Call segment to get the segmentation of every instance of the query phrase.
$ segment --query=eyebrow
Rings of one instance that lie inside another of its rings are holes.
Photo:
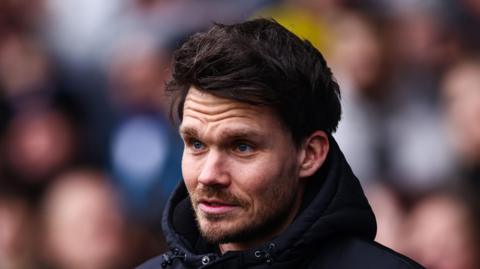
[[[180,126],[179,131],[180,135],[185,136],[199,137],[198,136],[198,132],[195,128],[191,127]]]
[[[243,139],[248,138],[252,139],[260,136],[258,133],[251,130],[243,129],[234,129],[228,128],[224,130],[221,135],[222,138],[227,138],[232,140],[239,139]]]
[[[251,138],[251,139],[255,138],[260,137],[260,134],[251,130],[248,130],[244,128],[227,128],[222,131],[220,137],[224,139],[226,138],[231,140],[240,139]],[[189,126],[181,126],[179,129],[179,133],[183,136],[195,137],[199,137],[199,133],[196,128]]]

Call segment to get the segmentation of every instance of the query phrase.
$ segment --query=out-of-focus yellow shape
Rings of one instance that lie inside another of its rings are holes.
[[[329,31],[327,26],[320,16],[315,16],[315,14],[308,10],[291,6],[283,5],[269,7],[259,12],[254,17],[272,18],[274,19],[286,28],[301,38],[309,40],[313,45],[325,55],[328,54],[330,45],[333,41],[333,37]]]

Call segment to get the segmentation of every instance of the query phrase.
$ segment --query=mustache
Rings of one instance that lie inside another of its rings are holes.
[[[192,201],[197,204],[200,199],[217,199],[225,202],[231,204],[239,205],[240,206],[244,206],[248,204],[246,201],[238,197],[227,190],[221,187],[213,186],[203,186],[196,189],[191,195]]]

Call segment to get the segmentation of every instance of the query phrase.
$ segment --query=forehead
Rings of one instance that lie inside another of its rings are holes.
[[[219,125],[239,125],[239,127],[250,127],[258,129],[284,128],[278,117],[270,107],[249,104],[230,99],[220,97],[200,91],[193,87],[189,91],[186,97],[183,109],[183,119],[180,127],[180,131],[197,126],[204,128]]]

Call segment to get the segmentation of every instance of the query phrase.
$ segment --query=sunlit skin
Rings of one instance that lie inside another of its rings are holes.
[[[221,252],[246,249],[268,240],[282,231],[292,222],[300,206],[305,184],[305,178],[313,174],[322,164],[328,151],[328,140],[324,132],[316,132],[298,147],[294,144],[290,133],[270,108],[252,105],[218,97],[191,88],[186,98],[180,132],[185,144],[182,165],[184,180],[190,196],[200,230],[205,238],[211,242],[218,244]]]

